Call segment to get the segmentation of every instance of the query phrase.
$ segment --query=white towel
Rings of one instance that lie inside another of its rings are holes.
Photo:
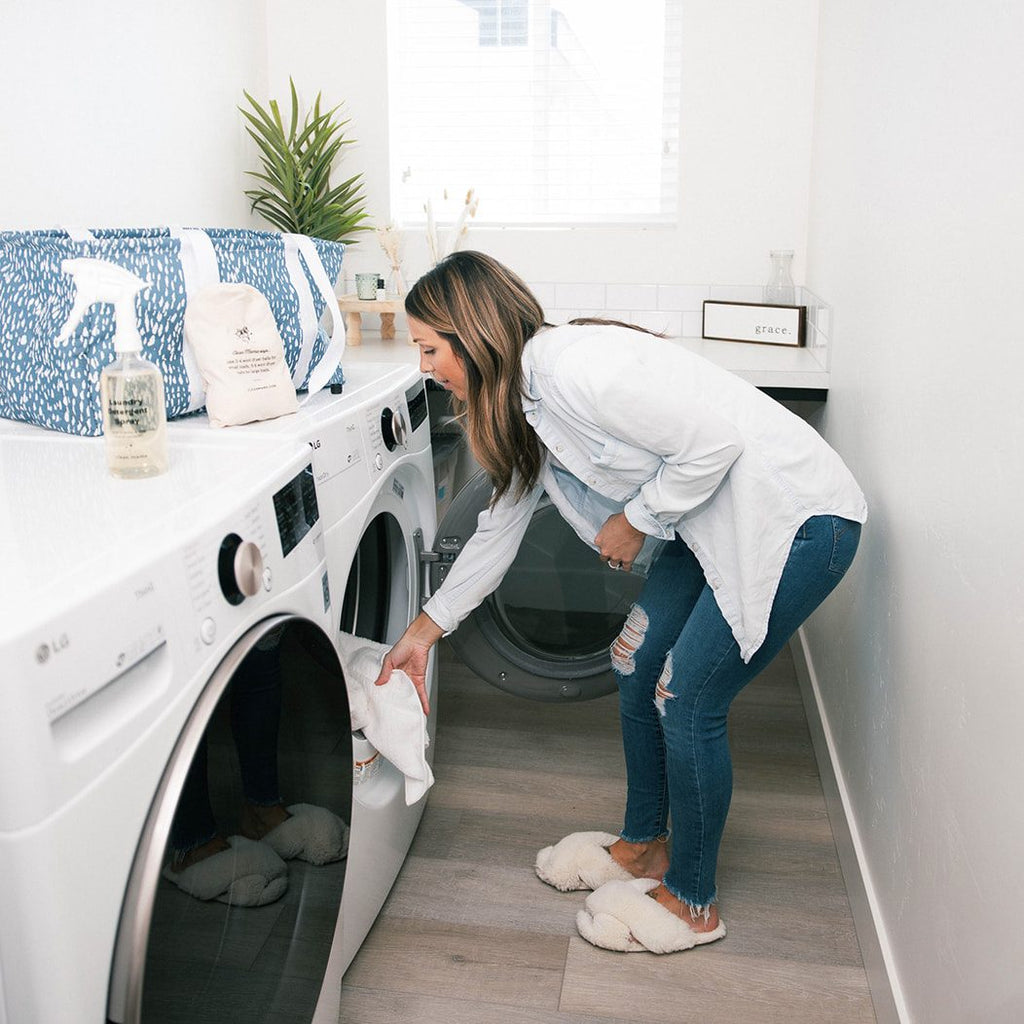
[[[425,755],[428,743],[427,720],[412,681],[404,671],[394,670],[387,685],[375,686],[385,654],[390,650],[388,646],[341,632],[339,636],[339,653],[348,692],[353,730],[361,729],[371,744],[405,776],[405,797],[407,805],[415,804],[433,784],[434,776]]]

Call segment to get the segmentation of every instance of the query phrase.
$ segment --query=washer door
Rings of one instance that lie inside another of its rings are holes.
[[[617,685],[611,672],[609,650],[642,586],[642,577],[608,571],[594,551],[581,541],[553,506],[546,503],[536,510],[515,560],[498,589],[449,637],[449,642],[466,665],[494,686],[522,697],[550,702],[592,699],[614,691]],[[438,528],[431,568],[431,591],[439,586],[451,564],[475,530],[478,516],[488,503],[493,488],[482,470],[457,494]]]
[[[203,892],[191,896],[169,878],[171,851],[211,813],[221,835],[232,836],[232,850],[219,853],[228,876],[240,876],[231,859],[252,856],[235,843],[243,801],[250,796],[242,777],[267,781],[266,751],[278,763],[271,769],[287,802],[314,804],[350,821],[352,800],[352,748],[346,691],[332,643],[318,626],[295,615],[274,615],[251,628],[222,660],[197,700],[174,746],[143,829],[123,906],[110,984],[108,1017],[117,1024],[244,1021],[254,1024],[313,1020],[321,994],[345,883],[346,861],[338,860],[315,867],[301,860],[287,861],[287,891],[264,905],[243,905],[259,887],[240,884],[233,903]],[[262,659],[278,640],[278,659]],[[239,739],[259,735],[256,744]]]
[[[347,577],[341,612],[340,627],[343,632],[381,643],[394,643],[401,636],[419,605],[419,552],[422,548],[422,531],[409,527],[404,511],[388,493],[378,502],[360,540]],[[409,544],[409,536],[419,551]]]

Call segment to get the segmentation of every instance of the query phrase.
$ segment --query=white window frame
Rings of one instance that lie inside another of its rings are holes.
[[[424,207],[427,197],[433,202],[430,216],[440,223],[452,223],[459,216],[467,190],[474,187],[479,204],[474,221],[475,226],[521,229],[554,228],[644,228],[677,226],[679,217],[680,119],[682,47],[682,0],[664,0],[664,23],[661,44],[665,52],[662,85],[664,112],[662,117],[660,186],[657,209],[651,208],[632,215],[553,215],[511,216],[495,211],[493,197],[468,175],[460,179],[458,169],[453,167],[450,181],[425,183],[421,201],[410,200],[403,187],[403,180],[408,174],[408,166],[402,168],[401,121],[391,100],[391,85],[389,81],[390,203],[393,219],[403,227],[421,228],[428,224],[428,213]],[[393,29],[401,0],[388,0],[388,33],[389,67],[402,60]],[[496,45],[480,47],[484,50],[499,50],[505,48],[499,39]],[[476,0],[450,0],[471,8]],[[557,12],[558,0],[551,0],[550,9]],[[525,49],[521,44],[508,44],[508,49]],[[420,0],[417,6],[426,6],[431,0]],[[648,173],[652,173],[656,164],[648,164]],[[538,0],[530,0],[532,11]]]

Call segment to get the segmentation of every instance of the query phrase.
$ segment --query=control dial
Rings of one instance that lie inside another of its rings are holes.
[[[386,407],[381,413],[381,431],[385,445],[389,451],[394,451],[399,445],[406,446],[408,438],[408,428],[404,417],[401,411],[396,411]]]
[[[239,535],[232,533],[225,537],[221,544],[218,559],[218,573],[220,585],[225,598],[233,605],[238,605],[248,597],[252,597],[262,589],[264,567],[260,549],[254,542],[242,540]]]

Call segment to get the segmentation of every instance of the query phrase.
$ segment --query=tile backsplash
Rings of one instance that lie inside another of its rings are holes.
[[[562,323],[577,317],[592,316],[621,320],[674,336],[699,338],[702,334],[703,302],[708,299],[741,302],[762,302],[762,286],[647,284],[616,284],[527,282],[544,309],[546,317],[553,323]],[[817,348],[828,347],[832,309],[807,288],[797,287],[795,304],[807,306],[807,346]]]

